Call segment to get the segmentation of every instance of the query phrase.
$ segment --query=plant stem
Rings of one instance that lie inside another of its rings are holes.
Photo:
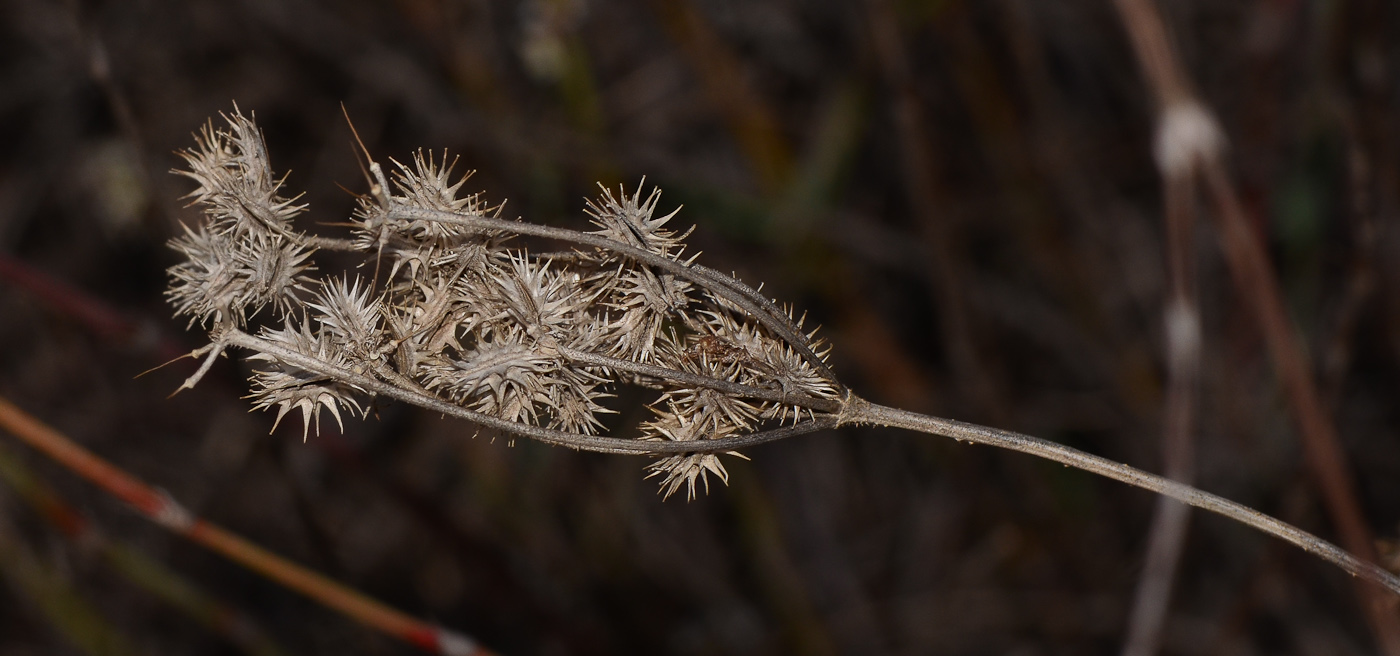
[[[1293,544],[1340,567],[1350,573],[1383,586],[1400,595],[1400,578],[1389,572],[1303,530],[1240,504],[1175,481],[1050,441],[1014,432],[920,414],[880,405],[860,402],[847,409],[847,421],[909,430],[1018,451],[1093,473],[1174,499],[1188,505],[1221,515]]]
[[[1144,471],[1047,440],[1000,429],[929,416],[867,402],[850,394],[842,401],[839,412],[816,414],[808,419],[781,428],[712,440],[676,441],[648,441],[579,434],[510,421],[468,410],[437,398],[419,388],[397,385],[345,369],[231,328],[218,337],[224,343],[269,354],[289,364],[357,386],[363,390],[506,432],[551,444],[596,452],[639,455],[725,452],[848,424],[866,424],[900,428],[1018,451],[1071,466],[1159,494],[1226,517],[1289,542],[1332,563],[1354,575],[1379,584],[1400,595],[1400,578],[1296,527],[1232,501]]]
[[[433,653],[455,656],[489,656],[489,652],[465,636],[417,619],[266,550],[216,525],[193,516],[167,494],[150,486],[118,467],[100,458],[6,400],[0,397],[0,426],[24,442],[128,504],[149,519],[282,585],[303,594],[364,624]]]
[[[1341,441],[1321,399],[1303,340],[1289,318],[1277,277],[1262,242],[1245,212],[1239,193],[1228,175],[1224,144],[1216,118],[1194,96],[1190,75],[1176,52],[1156,3],[1151,0],[1115,0],[1117,10],[1165,121],[1185,108],[1197,108],[1196,128],[1158,142],[1159,166],[1165,169],[1181,167],[1180,175],[1199,175],[1216,210],[1214,217],[1224,255],[1241,298],[1254,314],[1288,398],[1288,406],[1300,433],[1306,465],[1315,479],[1324,504],[1343,544],[1362,558],[1374,561],[1377,557],[1372,532],[1362,512],[1356,483],[1352,477]],[[1397,602],[1362,584],[1355,589],[1382,654],[1400,656],[1400,620],[1396,616]],[[1175,151],[1177,157],[1165,157],[1165,150]]]
[[[649,441],[586,435],[510,421],[472,411],[440,399],[418,388],[396,385],[331,364],[235,329],[230,329],[220,337],[227,344],[273,355],[282,361],[300,368],[354,385],[370,393],[377,394],[508,433],[533,439],[549,444],[602,453],[644,455],[726,452],[807,433],[837,427],[843,420],[836,414],[821,414],[788,426],[744,435],[711,440],[681,441]]]
[[[560,346],[557,350],[567,359],[576,363],[602,367],[668,381],[717,390],[737,396],[769,401],[783,405],[790,405],[823,412],[838,412],[842,405],[840,400],[785,393],[777,390],[764,389],[720,379],[593,353]]]
[[[1196,197],[1194,167],[1161,166],[1166,260],[1169,286],[1164,312],[1165,358],[1168,378],[1163,413],[1163,474],[1184,484],[1194,484],[1195,421],[1200,369],[1202,333],[1196,290],[1195,253]],[[1159,652],[1175,579],[1184,549],[1191,509],[1166,497],[1158,497],[1148,535],[1148,545],[1121,655],[1126,656],[1153,656]],[[1158,144],[1170,137],[1168,122],[1158,117]]]
[[[283,656],[288,653],[280,647],[242,610],[227,605],[206,594],[157,559],[134,547],[108,537],[95,524],[62,498],[7,448],[0,448],[0,480],[11,488],[51,525],[76,545],[100,551],[106,563],[131,583],[159,598],[196,621],[240,647],[251,656]]]

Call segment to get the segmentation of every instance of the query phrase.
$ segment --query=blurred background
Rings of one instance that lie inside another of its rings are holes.
[[[169,238],[199,217],[181,198],[193,185],[168,173],[203,122],[236,106],[257,116],[277,168],[312,207],[302,227],[335,233],[363,187],[341,105],[378,159],[446,148],[477,174],[465,185],[530,221],[579,227],[595,184],[658,185],[705,264],[759,284],[824,327],[838,375],[872,401],[1039,435],[1152,471],[1162,471],[1165,270],[1161,187],[1151,154],[1154,108],[1120,21],[1109,0],[870,0],[866,2],[705,0],[85,1],[5,0],[0,10],[0,394],[230,530],[414,614],[456,628],[507,654],[1111,654],[1121,649],[1155,503],[1152,495],[1021,455],[895,431],[849,428],[764,446],[729,462],[732,483],[694,501],[660,499],[641,458],[587,454],[516,441],[395,404],[302,443],[291,420],[271,434],[272,414],[248,414],[244,361],[221,361],[197,389],[166,398],[195,367],[187,360],[138,379],[135,375],[205,343],[163,304]],[[1400,6],[1383,0],[1184,0],[1160,3],[1187,67],[1230,138],[1231,173],[1269,250],[1341,435],[1369,526],[1381,540],[1396,538],[1400,511],[1400,230],[1400,107]],[[288,653],[415,653],[152,525],[97,489],[0,432],[0,655],[89,653],[87,634],[117,634],[140,654],[239,654],[254,648],[226,623],[209,628],[148,588],[175,579],[235,611]],[[1334,567],[1223,519],[1193,515],[1161,649],[1167,654],[1367,654],[1376,650],[1348,578]],[[1196,240],[1204,336],[1196,462],[1199,486],[1333,538],[1257,326],[1231,283],[1206,206]],[[25,486],[50,488],[123,553],[166,564],[168,573],[133,577],[23,500]]]

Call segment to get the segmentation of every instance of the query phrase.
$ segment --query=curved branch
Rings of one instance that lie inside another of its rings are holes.
[[[270,354],[287,363],[355,386],[367,392],[380,395],[516,435],[545,443],[587,451],[618,454],[653,455],[680,453],[713,453],[737,450],[798,435],[837,427],[841,417],[834,414],[822,414],[789,426],[738,436],[709,440],[685,441],[653,441],[595,436],[546,428],[505,420],[469,410],[416,390],[403,388],[363,374],[359,374],[232,328],[220,336],[221,343]]]
[[[1018,451],[1073,467],[1165,496],[1195,507],[1221,515],[1293,544],[1340,567],[1351,574],[1383,586],[1400,595],[1400,578],[1374,564],[1361,559],[1321,538],[1243,505],[1178,482],[1050,441],[1014,432],[924,415],[864,402],[851,405],[850,422],[905,429]]]
[[[840,411],[841,403],[838,399],[820,398],[798,394],[790,394],[662,367],[597,354],[565,347],[558,347],[559,353],[572,362],[612,369],[678,383],[682,383],[728,393],[736,396],[774,402],[783,405],[792,405],[823,412],[833,413]]]

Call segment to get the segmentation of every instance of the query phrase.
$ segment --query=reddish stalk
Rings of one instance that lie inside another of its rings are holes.
[[[1346,456],[1318,389],[1311,363],[1306,357],[1302,340],[1287,315],[1281,293],[1264,249],[1250,223],[1221,163],[1209,161],[1204,169],[1204,178],[1217,211],[1222,243],[1236,285],[1256,316],[1286,392],[1290,409],[1299,428],[1306,464],[1321,492],[1324,504],[1346,549],[1372,563],[1378,560],[1373,535],[1361,511],[1356,484],[1350,473]],[[1381,648],[1392,656],[1400,654],[1400,615],[1396,614],[1397,600],[1374,586],[1358,579],[1357,592]]]
[[[123,346],[148,345],[165,361],[184,355],[185,350],[168,336],[68,283],[53,277],[12,256],[0,253],[0,281],[13,285],[52,310],[79,323],[98,337]]]
[[[33,268],[21,261],[5,254],[0,254],[0,279],[28,292],[36,299],[51,307],[55,311],[75,319],[100,337],[124,343],[132,339],[138,327],[114,309]]]
[[[244,612],[210,597],[142,551],[109,538],[86,517],[23,465],[8,449],[0,449],[0,479],[15,491],[46,521],[76,545],[87,548],[95,547],[109,566],[132,583],[164,601],[253,656],[280,656],[287,653],[274,642]]]
[[[1300,434],[1306,464],[1322,496],[1325,507],[1346,549],[1370,563],[1377,560],[1372,534],[1361,511],[1355,482],[1351,477],[1337,433],[1325,409],[1303,341],[1288,316],[1279,285],[1259,235],[1253,229],[1227,172],[1222,139],[1183,141],[1175,151],[1157,153],[1166,166],[1181,166],[1200,176],[1212,205],[1224,255],[1239,294],[1254,314],[1287,395],[1288,406]],[[1159,106],[1162,125],[1189,116],[1198,129],[1219,135],[1218,123],[1194,95],[1154,3],[1149,0],[1116,0],[1117,9]],[[1381,650],[1393,656],[1400,655],[1400,615],[1396,615],[1397,601],[1374,586],[1358,579],[1355,584],[1357,595]]]
[[[34,448],[123,501],[154,522],[288,588],[296,591],[363,624],[429,652],[449,656],[489,656],[491,652],[479,646],[469,637],[417,619],[270,552],[216,525],[193,516],[169,496],[83,448],[0,396],[0,426]]]

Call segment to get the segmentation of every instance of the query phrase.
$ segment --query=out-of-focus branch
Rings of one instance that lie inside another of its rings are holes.
[[[1192,177],[1163,169],[1163,182],[1169,291],[1164,316],[1168,381],[1164,412],[1162,448],[1165,476],[1189,485],[1194,484],[1195,427],[1196,401],[1199,390],[1199,366],[1201,354],[1201,330],[1195,280],[1193,237],[1196,220],[1194,182]],[[1190,507],[1162,496],[1157,501],[1148,538],[1148,549],[1130,617],[1123,653],[1127,656],[1150,656],[1158,651],[1189,523]]]
[[[253,656],[277,656],[287,653],[266,635],[245,613],[210,597],[161,563],[139,550],[111,539],[105,535],[31,471],[7,449],[0,447],[0,478],[17,492],[38,514],[75,544],[95,548],[111,568],[132,583],[156,596],[212,631],[221,635]]]
[[[900,136],[900,172],[907,201],[916,218],[926,253],[926,274],[934,289],[934,301],[939,310],[944,349],[960,386],[968,390],[968,398],[991,415],[999,414],[998,396],[984,361],[979,355],[963,289],[956,235],[948,215],[938,211],[948,205],[943,178],[930,135],[925,129],[924,107],[913,87],[914,76],[909,64],[904,39],[895,10],[887,0],[867,0],[866,5],[873,51],[891,95],[894,117]]]
[[[782,135],[776,114],[744,76],[743,63],[722,40],[720,36],[690,0],[659,0],[653,4],[667,31],[700,78],[708,99],[727,122],[731,132],[749,161],[760,190],[769,195],[777,194],[787,183],[792,169],[792,153]]]
[[[1224,163],[1224,140],[1215,118],[1195,97],[1158,12],[1151,0],[1116,0],[1117,9],[1159,107],[1158,162],[1167,177],[1182,172],[1199,177],[1212,204],[1224,254],[1239,294],[1254,314],[1287,394],[1288,405],[1300,434],[1307,466],[1313,477],[1344,547],[1364,559],[1375,563],[1376,554],[1370,530],[1361,512],[1355,484],[1347,468],[1346,459],[1334,427],[1325,410],[1303,342],[1286,311],[1280,287],[1259,235],[1252,229]],[[1357,594],[1381,650],[1388,655],[1400,655],[1400,621],[1395,601],[1367,582],[1357,581]]]
[[[487,656],[491,653],[466,636],[417,619],[282,558],[216,525],[193,516],[167,494],[148,485],[116,466],[98,457],[4,399],[0,397],[0,426],[18,438],[131,506],[147,518],[284,586],[305,595],[366,625],[432,653],[454,656]]]

